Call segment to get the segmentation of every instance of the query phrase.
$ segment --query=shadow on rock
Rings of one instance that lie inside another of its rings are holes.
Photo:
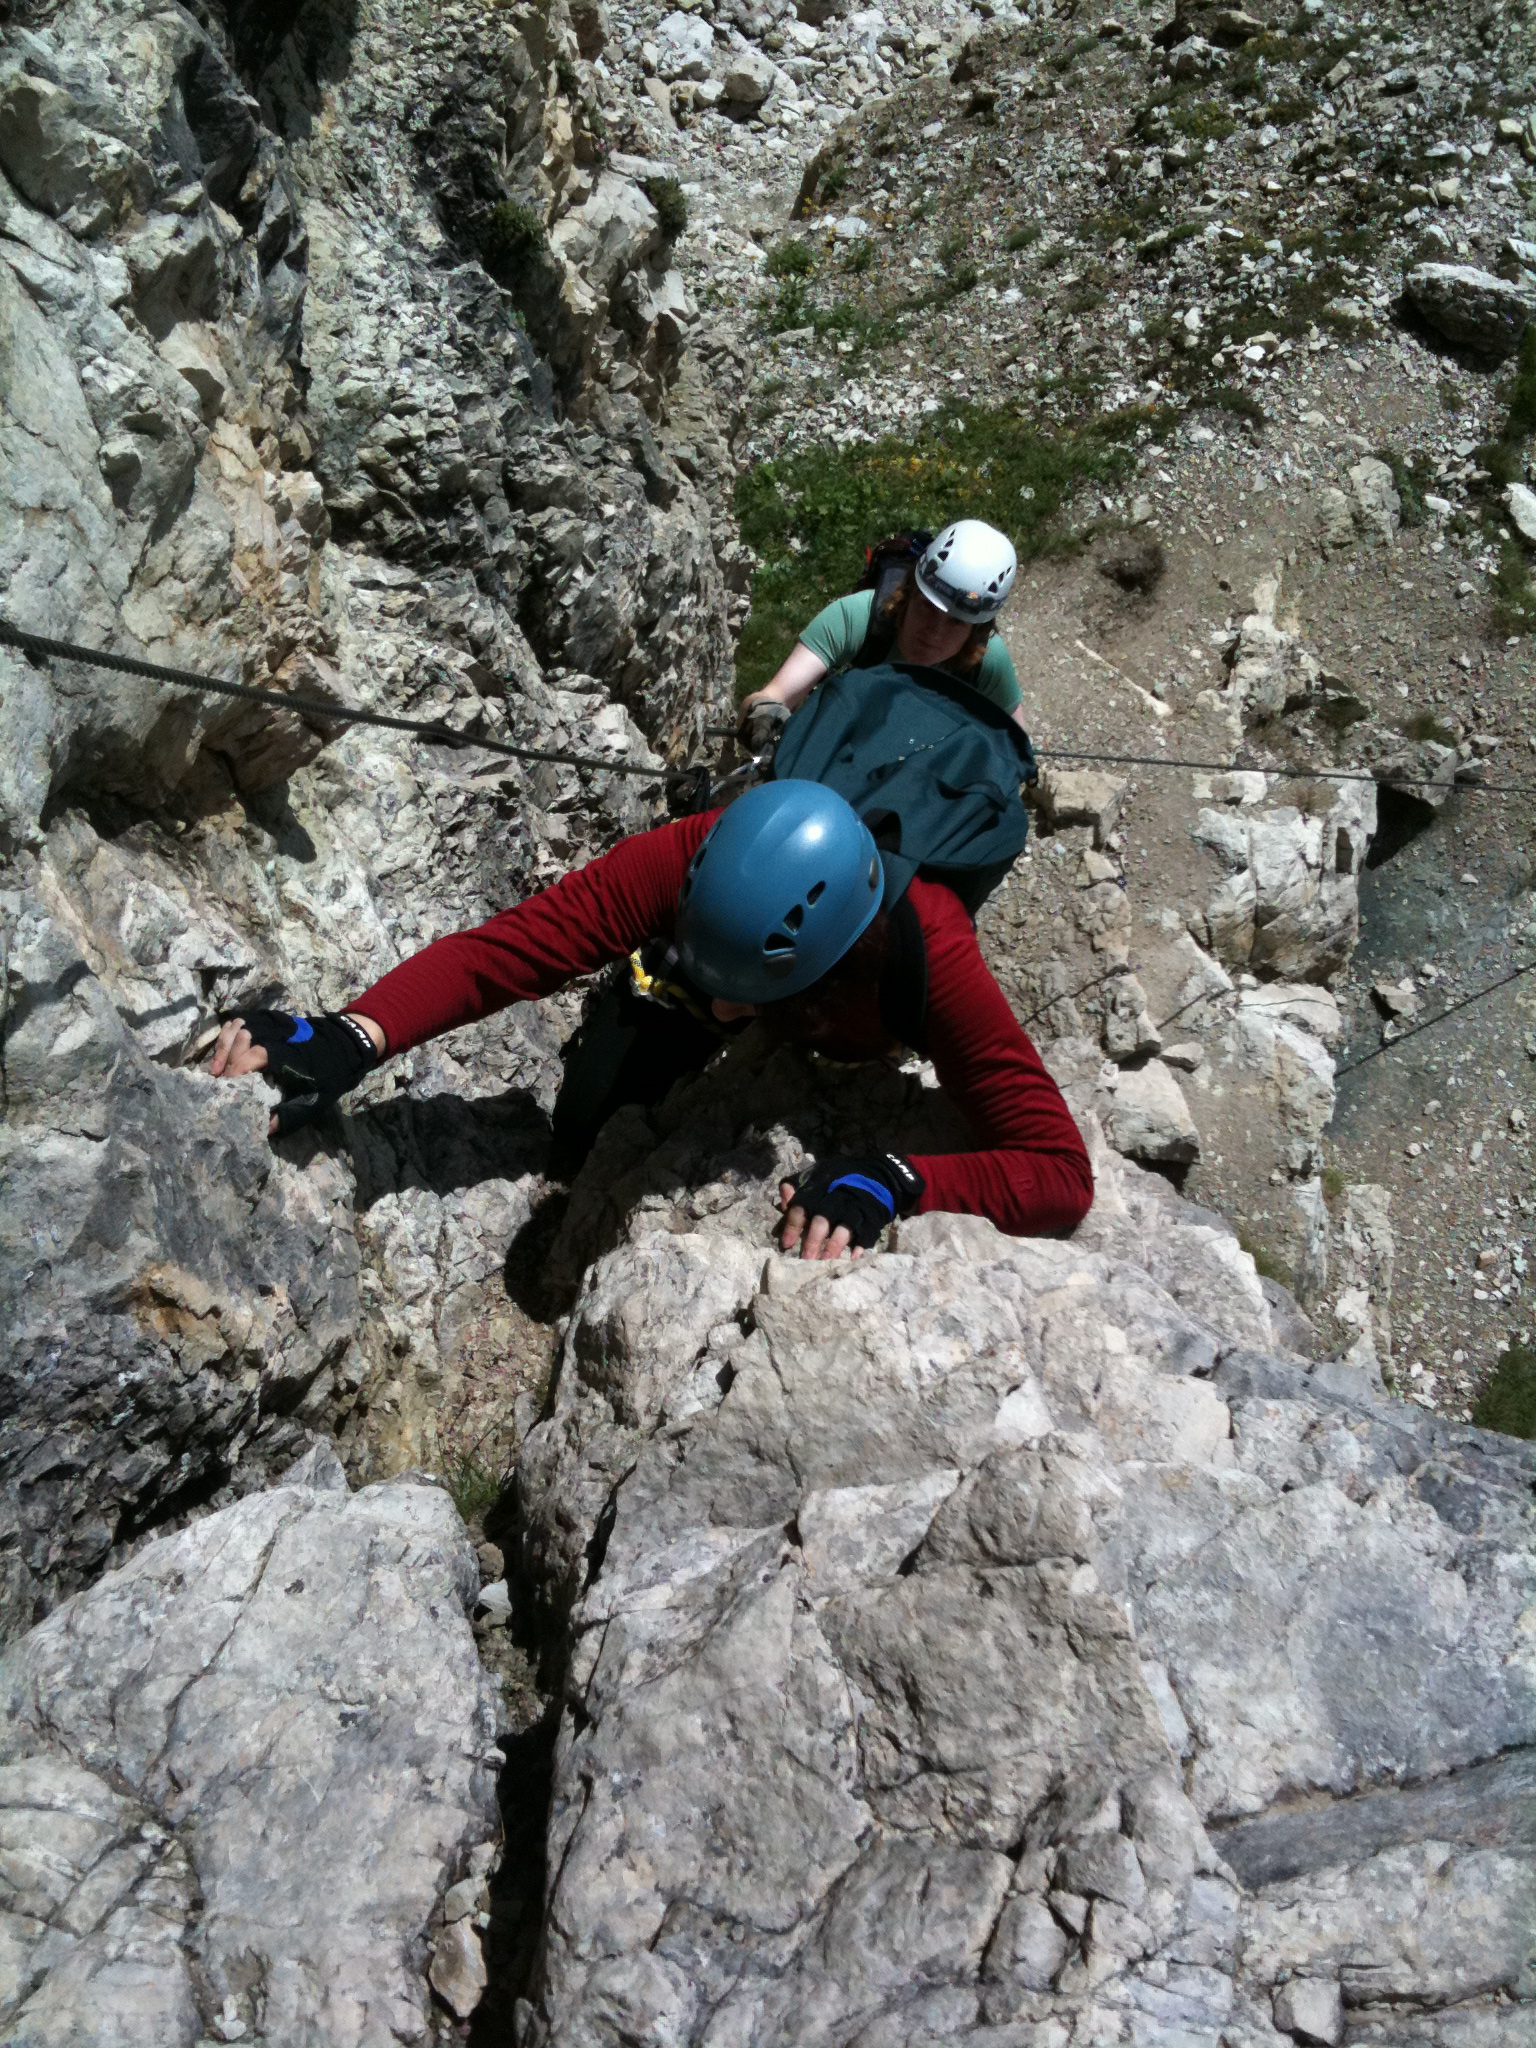
[[[529,1092],[515,1089],[502,1097],[468,1099],[451,1093],[419,1098],[402,1096],[345,1118],[357,1183],[356,1208],[361,1215],[384,1196],[417,1187],[441,1196],[489,1180],[512,1180],[542,1172],[547,1158],[550,1134],[549,1118]]]

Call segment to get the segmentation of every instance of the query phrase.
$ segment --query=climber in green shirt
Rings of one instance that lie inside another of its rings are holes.
[[[995,618],[1013,586],[1017,569],[1016,551],[1004,535],[979,520],[963,520],[950,524],[921,552],[881,577],[879,587],[858,590],[829,604],[805,627],[791,653],[764,689],[746,698],[741,709],[742,734],[755,753],[767,745],[786,719],[828,674],[891,660],[939,668],[967,682],[1024,727],[1021,691],[1008,649],[995,631]]]

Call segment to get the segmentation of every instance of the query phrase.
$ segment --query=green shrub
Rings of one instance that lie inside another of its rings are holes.
[[[1010,252],[1016,252],[1029,247],[1039,239],[1042,231],[1038,223],[1025,223],[1009,231],[1004,239],[1004,248]]]
[[[456,1459],[444,1474],[444,1484],[462,1520],[467,1524],[481,1524],[499,1498],[504,1484],[502,1477],[471,1455],[466,1454]]]
[[[1512,1343],[1501,1357],[1472,1410],[1472,1421],[1480,1427],[1527,1440],[1536,1440],[1536,1351],[1521,1343]]]
[[[1526,555],[1520,543],[1512,539],[1501,539],[1499,564],[1491,580],[1494,622],[1499,632],[1509,635],[1536,631],[1536,581],[1532,580]]]
[[[871,270],[874,261],[875,251],[873,240],[867,236],[855,242],[850,248],[845,259],[845,268],[856,275],[865,275]]]
[[[765,267],[767,275],[776,279],[797,278],[809,275],[814,266],[814,255],[809,245],[801,238],[791,238],[778,243],[769,253]]]
[[[1403,458],[1394,448],[1388,446],[1379,450],[1377,455],[1391,467],[1395,487],[1399,493],[1401,525],[1406,529],[1422,528],[1427,517],[1424,502],[1425,490],[1434,487],[1433,463],[1422,453],[1408,459]]]
[[[1170,124],[1179,133],[1192,141],[1222,140],[1234,133],[1237,125],[1235,118],[1216,101],[1179,103],[1169,113]]]
[[[1061,510],[1080,483],[1107,483],[1128,473],[1131,456],[1126,444],[1145,421],[1143,412],[1109,416],[1074,434],[1048,438],[1010,410],[960,406],[935,416],[919,430],[844,449],[815,447],[758,465],[739,479],[735,503],[743,540],[762,558],[752,588],[752,611],[738,649],[737,682],[741,694],[766,683],[814,612],[858,583],[865,548],[873,539],[908,528],[937,526],[960,513],[988,520],[1010,534],[1024,560],[1062,544]]]
[[[1097,48],[1099,39],[1096,35],[1083,33],[1075,36],[1069,44],[1050,59],[1051,68],[1060,74],[1065,74],[1080,57]]]
[[[1280,95],[1262,109],[1262,121],[1279,128],[1295,125],[1310,118],[1316,110],[1316,101],[1307,95],[1293,93]]]
[[[494,276],[507,277],[526,269],[544,247],[544,224],[540,215],[525,203],[505,199],[493,208],[487,222],[484,241],[484,261]]]
[[[662,232],[668,241],[674,241],[686,231],[689,218],[688,201],[678,180],[670,174],[646,178],[643,189],[657,211]]]
[[[826,203],[836,199],[846,187],[850,173],[847,163],[842,158],[836,158],[819,174],[817,195],[819,202]]]
[[[1429,741],[1442,746],[1454,747],[1457,743],[1455,733],[1434,714],[1429,712],[1420,712],[1411,715],[1400,722],[1399,729],[1406,737],[1417,742]]]
[[[770,323],[771,331],[781,333],[812,325],[810,311],[806,301],[806,289],[802,277],[791,275],[780,280],[773,314]]]
[[[1267,424],[1268,416],[1261,402],[1247,389],[1234,386],[1217,385],[1195,393],[1189,402],[1194,409],[1224,411],[1245,419],[1261,428]]]

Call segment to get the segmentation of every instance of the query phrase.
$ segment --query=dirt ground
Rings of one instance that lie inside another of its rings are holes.
[[[1400,1383],[1414,1397],[1463,1415],[1501,1350],[1533,1320],[1522,1287],[1536,1212],[1530,1133],[1536,1105],[1536,976],[1513,984],[1406,1043],[1385,1048],[1371,983],[1413,976],[1425,1018],[1536,956],[1536,741],[1530,641],[1490,646],[1478,630],[1478,591],[1461,596],[1467,563],[1427,529],[1400,533],[1393,547],[1359,548],[1344,561],[1319,554],[1309,508],[1273,491],[1246,500],[1243,527],[1216,510],[1233,502],[1226,460],[1208,444],[1161,452],[1167,570],[1149,596],[1125,596],[1095,568],[1094,554],[1033,565],[1020,579],[1006,628],[1037,746],[1208,761],[1234,758],[1226,721],[1194,700],[1222,680],[1220,651],[1260,574],[1281,570],[1281,615],[1294,620],[1308,649],[1368,708],[1353,737],[1430,712],[1450,729],[1498,740],[1487,779],[1527,784],[1514,794],[1460,790],[1423,830],[1361,879],[1361,943],[1339,993],[1346,1021],[1339,1061],[1338,1105],[1327,1140],[1325,1187],[1370,1180],[1390,1190],[1397,1243],[1396,1326]],[[1123,865],[1138,902],[1185,918],[1206,899],[1220,871],[1188,831],[1196,809],[1190,772],[1151,765],[1130,769]],[[1284,1190],[1271,1185],[1272,1145],[1222,1122],[1217,1105],[1192,1088],[1189,1101],[1207,1146],[1184,1184],[1190,1197],[1226,1213],[1284,1269],[1292,1226]],[[1238,759],[1252,766],[1347,765],[1359,752],[1310,720],[1285,719],[1245,735]],[[1167,698],[1173,716],[1159,721],[1101,662]],[[1333,409],[1342,398],[1320,378],[1296,410]],[[1026,956],[1040,932],[1014,932],[1003,952]]]

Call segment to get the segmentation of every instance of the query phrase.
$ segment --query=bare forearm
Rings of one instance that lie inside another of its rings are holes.
[[[793,650],[763,690],[754,694],[745,701],[744,709],[759,701],[767,700],[779,702],[792,711],[798,708],[827,674],[827,663],[803,643],[797,642]]]

